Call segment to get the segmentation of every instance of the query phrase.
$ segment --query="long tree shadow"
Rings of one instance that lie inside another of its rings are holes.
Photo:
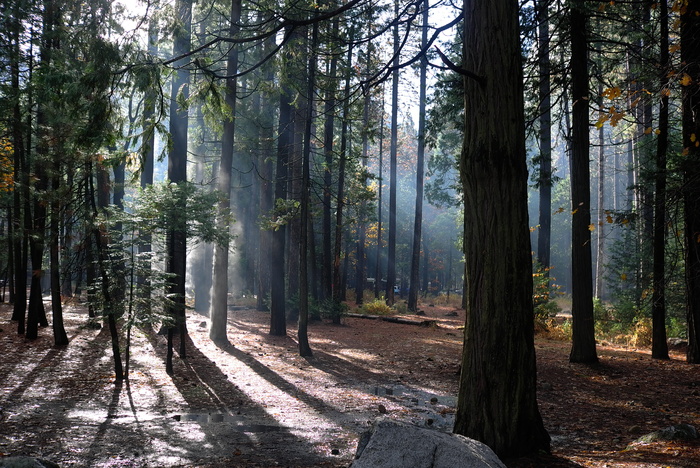
[[[205,442],[220,453],[228,452],[237,464],[252,463],[271,465],[282,463],[294,466],[315,466],[332,462],[331,453],[319,453],[319,447],[295,433],[295,428],[283,425],[236,385],[229,380],[228,376],[187,337],[188,358],[175,360],[173,382],[188,405],[188,413],[171,415],[172,424],[186,426],[195,424],[204,435]],[[230,347],[227,352],[249,365],[256,365],[249,360],[243,361],[242,356]],[[331,411],[330,407],[322,407],[323,411]],[[293,392],[293,385],[286,389]],[[158,337],[151,336],[152,343]]]

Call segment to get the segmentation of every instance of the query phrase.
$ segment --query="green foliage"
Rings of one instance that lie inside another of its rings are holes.
[[[229,245],[231,238],[228,230],[222,231],[217,228],[216,219],[217,193],[198,190],[196,185],[189,182],[172,183],[166,182],[158,184],[150,185],[138,192],[134,201],[126,203],[126,211],[112,210],[108,219],[124,225],[126,230],[132,224],[141,236],[150,235],[162,235],[170,229],[181,230],[185,231],[187,238],[200,242],[214,243],[220,245]],[[234,220],[230,216],[224,222],[228,227]]]

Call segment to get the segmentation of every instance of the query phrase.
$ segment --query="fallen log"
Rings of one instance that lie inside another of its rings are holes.
[[[406,318],[391,316],[374,315],[368,314],[362,314],[348,313],[344,316],[355,318],[358,318],[384,321],[392,323],[396,323],[410,325],[414,325],[428,327],[434,327],[438,326],[438,320],[415,320]]]

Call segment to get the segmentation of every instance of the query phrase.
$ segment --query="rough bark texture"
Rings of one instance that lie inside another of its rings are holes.
[[[570,163],[572,210],[572,312],[573,322],[571,362],[590,363],[597,362],[594,331],[592,266],[591,255],[590,177],[589,160],[589,107],[587,35],[587,19],[583,0],[575,0],[572,5],[570,23],[571,38],[572,116],[571,159]]]
[[[466,323],[455,432],[485,442],[500,456],[516,456],[541,450],[549,451],[549,439],[537,406],[530,239],[527,208],[527,174],[525,147],[522,74],[519,43],[518,6],[516,0],[464,0],[465,44],[463,67],[479,76],[480,80],[465,78],[465,137],[460,169],[465,199],[465,273]]]
[[[696,145],[700,131],[700,15],[700,0],[692,0],[688,2],[686,13],[681,15],[681,59],[686,64],[684,70],[693,80],[689,85],[682,87],[682,99],[684,160],[682,166],[684,182],[685,236],[686,240],[686,267],[688,341],[687,362],[692,363],[700,363],[700,164],[700,148]]]

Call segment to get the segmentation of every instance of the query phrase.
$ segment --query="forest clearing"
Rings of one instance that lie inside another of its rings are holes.
[[[164,373],[165,337],[140,331],[134,337],[131,378],[125,383],[114,384],[108,331],[86,328],[87,312],[81,305],[66,306],[65,316],[70,345],[54,348],[49,329],[42,330],[38,339],[31,341],[15,333],[9,305],[0,305],[0,455],[37,455],[67,467],[196,467],[247,466],[330,467],[350,465],[360,435],[376,417],[382,416],[449,431],[454,419],[465,310],[421,304],[426,316],[402,315],[406,320],[436,320],[437,326],[418,326],[346,317],[340,326],[316,320],[310,323],[309,338],[315,356],[300,358],[294,338],[268,335],[269,313],[248,309],[229,311],[228,337],[233,346],[220,348],[207,338],[207,318],[194,312],[188,313],[189,353],[187,360],[176,359],[173,378]],[[671,361],[651,360],[649,350],[599,346],[599,365],[570,364],[568,360],[569,342],[537,338],[536,345],[538,364],[538,398],[545,425],[552,438],[552,456],[506,460],[508,467],[700,467],[700,441],[658,442],[627,448],[636,438],[674,424],[700,424],[700,379],[694,366],[684,362],[684,355],[673,350]]]

